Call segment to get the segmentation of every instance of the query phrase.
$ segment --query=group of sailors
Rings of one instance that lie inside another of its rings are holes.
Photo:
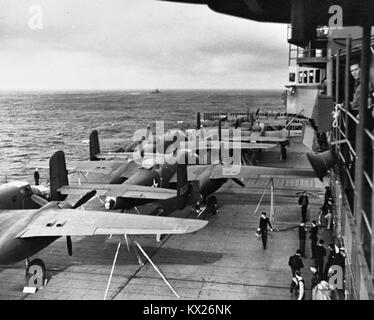
[[[305,300],[305,284],[301,270],[304,266],[302,258],[307,258],[305,248],[307,235],[308,231],[310,234],[312,258],[313,262],[310,270],[312,273],[312,300],[337,300],[342,298],[343,290],[343,280],[345,269],[345,259],[346,257],[345,248],[331,242],[326,249],[324,238],[332,239],[331,232],[333,225],[333,206],[334,202],[330,187],[325,187],[324,202],[320,209],[318,222],[314,220],[309,224],[307,221],[307,210],[309,202],[306,190],[299,198],[298,202],[301,208],[301,222],[298,227],[299,241],[299,248],[294,255],[289,258],[288,264],[291,268],[292,278],[290,289],[291,294],[296,294],[298,300]],[[321,227],[326,227],[326,232],[320,233]],[[326,263],[324,258],[328,255]]]

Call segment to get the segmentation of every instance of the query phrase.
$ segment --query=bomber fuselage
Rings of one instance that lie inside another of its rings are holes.
[[[20,238],[21,233],[39,214],[44,208],[37,210],[21,210],[23,211],[13,210],[0,212],[0,264],[13,264],[28,258],[46,247],[59,237],[42,237]]]

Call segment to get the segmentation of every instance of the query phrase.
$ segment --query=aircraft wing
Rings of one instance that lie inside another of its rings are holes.
[[[127,179],[131,177],[133,175],[139,170],[140,164],[139,164],[135,161],[131,161],[126,168],[126,169],[121,175],[122,178],[126,178]]]
[[[126,140],[118,138],[117,139],[109,138],[107,139],[100,139],[100,143],[106,146],[115,147],[125,147],[134,141],[132,140]]]
[[[97,161],[72,161],[65,164],[69,174],[77,172],[92,173],[105,174],[109,174],[116,169],[123,165],[130,162],[130,161],[123,159],[115,161],[114,160],[110,161],[105,160]],[[32,167],[45,169],[49,169],[49,163],[43,162],[33,162]]]
[[[90,173],[101,174],[109,175],[110,174],[121,166],[128,165],[122,169],[124,170],[120,176],[127,179],[132,176],[138,169],[140,165],[136,161],[128,160],[122,160],[118,161],[110,160],[101,160],[99,161],[79,161],[70,163],[67,165],[69,173],[80,172]]]
[[[287,137],[281,137],[263,136],[245,136],[238,139],[234,138],[230,138],[229,141],[248,142],[261,142],[276,143],[285,142],[289,140]]]
[[[107,160],[118,159],[129,160],[133,159],[133,152],[108,152],[104,153],[99,153],[95,155],[96,158],[102,160]]]
[[[212,165],[188,165],[187,168],[187,177],[188,181],[198,181],[203,172],[205,172],[205,170],[210,170],[210,169]],[[171,183],[176,183],[177,181],[177,174],[175,173],[169,181]]]
[[[98,196],[133,198],[146,199],[165,200],[173,198],[177,196],[177,191],[172,189],[149,187],[151,186],[144,186],[125,184],[118,185],[110,184],[84,184],[80,185],[69,185],[61,187],[58,191],[62,194],[69,195],[82,195],[87,193],[93,190],[96,190]]]
[[[104,160],[121,159],[130,161],[131,160],[137,160],[141,161],[149,158],[160,159],[162,160],[165,156],[164,154],[158,153],[144,153],[144,157],[140,157],[140,156],[139,152],[135,151],[133,152],[111,152],[95,154],[96,158]]]
[[[69,173],[78,172],[96,173],[101,174],[109,174],[119,167],[128,163],[128,161],[74,161],[67,164],[67,168],[69,172]]]
[[[217,165],[212,169],[211,179],[230,178],[248,178],[257,176],[266,177],[273,177],[277,178],[286,177],[293,177],[298,178],[302,177],[317,178],[315,172],[311,169],[297,169],[279,168],[271,167],[249,166],[242,165],[240,166],[231,166]]]
[[[16,236],[20,238],[45,237],[76,236],[111,235],[134,234],[138,235],[147,234],[179,234],[195,232],[206,226],[207,222],[202,220],[165,217],[152,216],[132,214],[122,214],[114,212],[96,211],[89,211],[69,209],[47,209],[40,212],[40,215],[34,220],[23,230]]]
[[[162,188],[158,188],[146,186],[131,185],[127,185],[123,184],[116,187],[108,191],[107,195],[105,196],[112,197],[137,198],[163,200],[165,200],[173,198],[177,196],[177,191],[172,189]]]
[[[242,150],[259,149],[270,149],[276,147],[276,144],[264,143],[258,143],[254,142],[246,143],[240,142],[240,140],[234,142],[236,142],[237,143],[233,143],[230,141],[222,141],[222,148],[225,149],[238,149]],[[214,149],[218,150],[219,148],[219,141],[208,141],[210,142],[206,144],[208,145],[199,146],[200,150],[204,149],[208,149],[212,150]],[[251,140],[246,140],[249,141]]]
[[[188,181],[199,180],[200,176],[207,170],[211,170],[209,169],[213,166],[211,165],[190,165],[192,166],[187,166],[187,171]]]

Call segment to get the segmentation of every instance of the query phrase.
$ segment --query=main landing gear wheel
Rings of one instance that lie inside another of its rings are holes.
[[[208,197],[207,202],[207,206],[211,215],[213,216],[217,214],[218,212],[218,202],[217,198],[213,195],[212,195]]]
[[[28,265],[28,266],[26,270],[26,286],[30,287],[34,287],[38,289],[40,289],[44,284],[46,276],[46,267],[43,261],[42,260],[37,258],[37,259],[32,260]]]

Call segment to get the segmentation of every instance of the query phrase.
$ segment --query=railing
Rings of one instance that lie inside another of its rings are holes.
[[[316,29],[316,39],[319,40],[327,40],[328,38],[329,28],[326,26],[318,26]],[[292,36],[292,24],[288,24],[287,27],[287,39],[290,40]]]
[[[332,144],[339,161],[340,176],[342,183],[342,188],[352,213],[349,224],[343,237],[352,244],[348,253],[351,264],[348,269],[350,273],[348,283],[353,283],[359,293],[359,299],[374,298],[373,278],[374,270],[374,239],[373,235],[374,179],[373,161],[374,145],[374,118],[371,112],[373,105],[368,101],[369,93],[368,89],[369,77],[368,73],[369,67],[368,63],[369,51],[368,44],[371,35],[366,33],[366,46],[363,50],[361,61],[361,76],[360,105],[358,110],[352,110],[350,100],[350,66],[351,40],[347,39],[345,54],[345,70],[344,89],[345,95],[343,103],[339,96],[340,72],[335,72],[336,77],[335,100],[337,102],[334,113],[334,122],[331,132]],[[341,51],[338,50],[335,61],[335,69],[340,70],[341,56]],[[347,217],[341,217],[347,223]]]
[[[211,121],[217,120],[221,117],[226,117],[229,119],[234,119],[237,117],[250,117],[252,116],[256,118],[270,118],[287,119],[288,116],[293,116],[284,112],[283,112],[272,110],[267,110],[269,111],[254,112],[256,113],[250,112],[204,112],[203,115],[203,119],[206,120],[213,120]]]
[[[327,56],[327,49],[299,49],[297,52],[297,57],[298,59],[303,58],[326,58]]]

